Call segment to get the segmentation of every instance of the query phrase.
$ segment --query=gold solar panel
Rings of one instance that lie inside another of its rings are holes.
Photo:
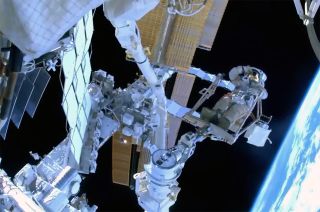
[[[132,137],[128,137],[121,134],[121,132],[117,132],[113,135],[112,140],[112,178],[114,183],[120,184],[128,186],[129,184],[130,163],[131,161]]]
[[[161,30],[164,23],[166,19],[167,13],[167,1],[165,0],[161,0],[158,6],[153,10],[147,14],[140,20],[137,22],[140,32],[142,43],[145,48],[149,48],[151,52],[151,55],[149,56],[150,60],[154,62],[155,61],[156,49],[157,46],[161,36]]]
[[[165,65],[176,67],[182,70],[188,70],[190,67],[197,47],[198,47],[200,39],[201,39],[203,30],[210,10],[212,6],[212,1],[207,1],[205,8],[195,15],[190,17],[176,16],[174,22],[173,26],[169,40],[165,56]]]
[[[185,106],[187,103],[190,96],[191,92],[195,79],[196,78],[192,75],[188,74],[183,74],[179,73],[176,78],[171,98],[181,105]],[[167,147],[169,147],[169,148],[174,146],[181,123],[181,120],[170,115],[169,118],[169,130],[167,143]]]

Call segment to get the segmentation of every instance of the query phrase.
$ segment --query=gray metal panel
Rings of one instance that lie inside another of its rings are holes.
[[[51,77],[45,70],[40,70],[39,74],[34,84],[34,89],[27,105],[26,108],[27,113],[31,116],[29,117],[34,117],[35,113],[45,89],[46,89],[48,83]]]
[[[199,48],[205,49],[210,51],[211,49],[219,27],[223,16],[227,5],[229,0],[213,0],[213,4],[207,19],[199,44]]]
[[[66,95],[63,100],[62,104],[64,111],[66,115],[67,120],[71,129],[75,128],[78,115],[78,112],[79,104],[76,98],[76,95],[74,90],[73,87],[71,87]]]
[[[23,74],[19,74],[17,80],[15,89],[14,94],[12,100],[11,108],[9,114],[8,118],[5,125],[3,127],[0,132],[0,134],[4,140],[6,137],[6,135],[8,130],[11,117],[13,109],[14,106],[17,99],[19,93],[21,89],[25,75]]]
[[[169,130],[167,142],[166,144],[167,148],[170,148],[174,146],[175,145],[178,134],[181,124],[181,119],[178,118],[171,115],[169,115],[168,118],[168,122],[170,127]]]
[[[28,77],[25,77],[21,88],[19,93],[15,104],[13,110],[12,114],[11,119],[17,128],[19,128],[20,124],[21,124],[22,118],[28,102],[32,93],[34,87],[32,82],[30,81]]]

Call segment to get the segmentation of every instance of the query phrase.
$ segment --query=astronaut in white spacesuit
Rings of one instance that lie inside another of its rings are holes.
[[[264,88],[264,84],[267,78],[266,74],[261,70],[257,68],[249,66],[238,66],[231,69],[229,73],[229,78],[231,82],[235,85],[234,91],[228,93],[221,98],[215,105],[212,109],[204,107],[201,112],[201,118],[206,121],[208,121],[226,130],[230,130],[236,132],[241,126],[244,120],[255,105],[258,99],[266,99],[268,95],[266,89]]]

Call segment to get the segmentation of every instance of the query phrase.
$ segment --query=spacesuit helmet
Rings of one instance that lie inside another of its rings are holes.
[[[263,87],[264,85],[264,84],[267,78],[266,74],[261,70],[257,68],[253,67],[250,67],[248,70],[247,75],[248,73],[248,77],[250,81],[253,81],[262,85]]]

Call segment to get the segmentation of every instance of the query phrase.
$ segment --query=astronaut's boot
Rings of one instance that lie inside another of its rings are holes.
[[[215,110],[210,109],[206,107],[203,107],[201,111],[200,118],[205,121],[212,122],[210,123],[217,124],[218,122],[218,115]]]
[[[228,130],[230,126],[231,123],[230,122],[227,118],[223,117],[222,117],[219,119],[218,126],[226,130]]]

